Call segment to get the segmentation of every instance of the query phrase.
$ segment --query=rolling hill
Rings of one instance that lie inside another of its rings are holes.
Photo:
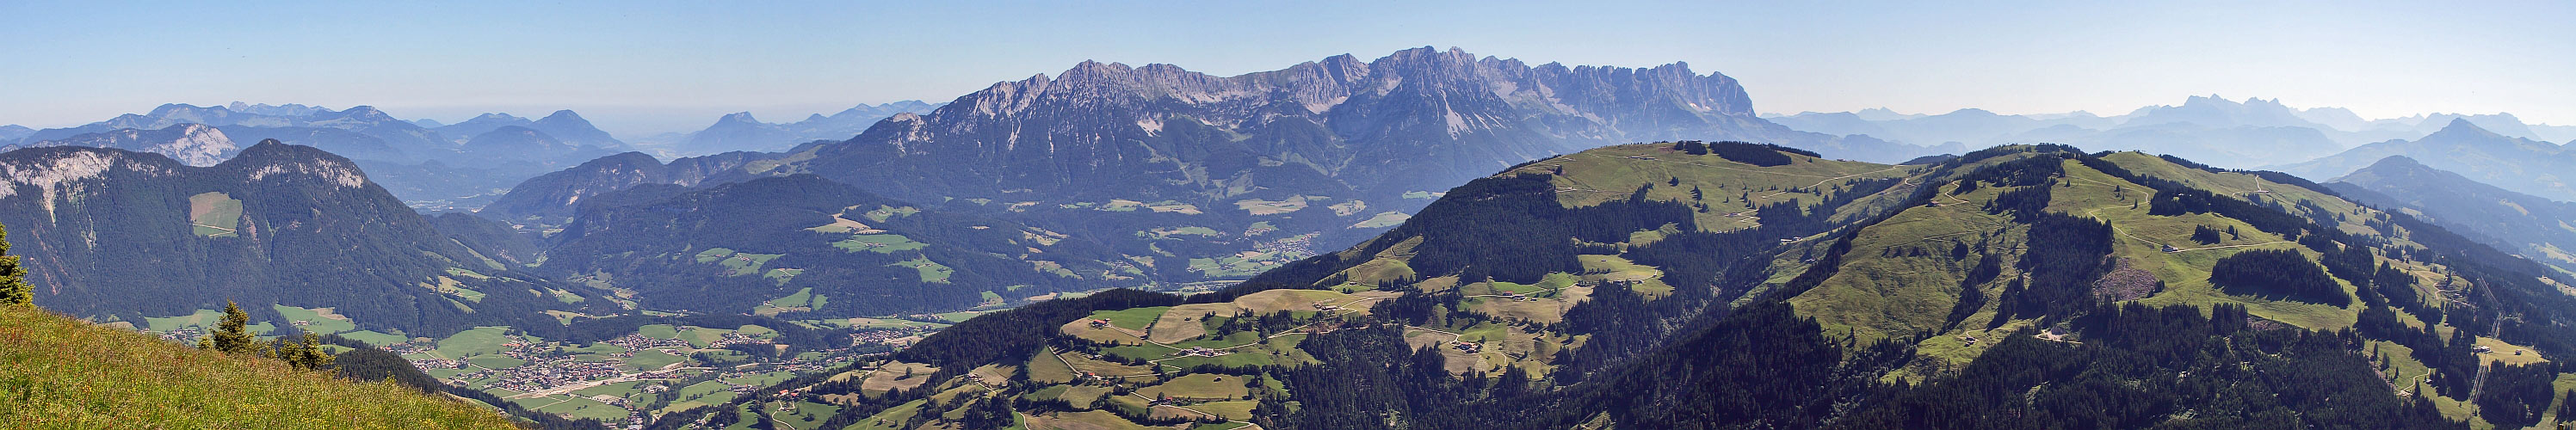
[[[1521,164],[1453,189],[1402,225],[1358,246],[1301,260],[1216,292],[1190,296],[1119,291],[983,315],[860,370],[802,377],[766,388],[791,390],[675,417],[741,424],[787,402],[833,402],[840,412],[822,423],[898,428],[966,427],[1363,428],[1991,428],[2194,427],[2517,428],[2557,421],[2560,394],[2576,379],[2550,360],[2576,353],[2576,298],[2564,292],[2571,278],[2407,215],[2377,210],[2287,174],[2228,170],[2133,152],[2086,153],[2060,145],[1998,147],[1931,164],[1889,165],[1834,160],[1773,145],[1684,142],[1610,146]]]

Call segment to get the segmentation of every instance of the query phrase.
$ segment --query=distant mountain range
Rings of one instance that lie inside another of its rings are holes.
[[[465,123],[433,129],[399,119],[374,108],[361,106],[338,111],[306,105],[250,105],[237,102],[227,106],[203,107],[181,104],[162,105],[145,114],[130,114],[78,127],[29,131],[11,141],[17,147],[74,145],[122,148],[161,154],[191,165],[206,166],[222,161],[239,148],[233,142],[271,139],[318,148],[354,159],[403,199],[426,209],[470,209],[498,196],[499,192],[530,177],[614,152],[627,146],[567,109],[534,121],[503,114],[488,114]]]
[[[777,124],[760,122],[748,112],[739,112],[722,116],[715,123],[700,131],[668,138],[677,143],[669,148],[671,154],[698,155],[738,151],[783,151],[799,144],[820,140],[836,141],[849,139],[882,119],[904,113],[922,114],[930,112],[945,104],[931,104],[914,99],[875,105],[862,104],[831,115],[813,114],[798,122]]]
[[[2563,145],[2497,134],[2482,127],[2465,118],[2454,118],[2443,129],[2414,140],[2393,140],[2365,145],[2337,154],[2309,161],[2276,166],[2270,168],[2309,178],[2331,178],[2343,176],[2393,156],[2404,156],[2436,169],[2450,171],[2480,182],[2516,192],[2560,200],[2576,200],[2576,165],[2576,150]]]
[[[2480,115],[2434,114],[2368,121],[2343,108],[2291,108],[2274,99],[2249,98],[2240,102],[2213,95],[2188,97],[2181,105],[2143,107],[2124,115],[2105,117],[2086,112],[2042,115],[2001,115],[1979,109],[1964,109],[1940,115],[1900,114],[1884,109],[1827,113],[1808,112],[1768,118],[1796,129],[1833,134],[1857,134],[1918,145],[1957,142],[1973,147],[2011,143],[2066,143],[2088,148],[2143,151],[2179,156],[2223,166],[2248,167],[2295,163],[2329,155],[2354,146],[2395,139],[2413,139],[2438,130],[2454,119],[2463,119],[2503,134],[2543,140],[2576,139],[2576,126],[2527,125],[2509,114]]]
[[[21,145],[0,146],[0,152],[26,147],[77,146],[124,149],[165,155],[190,166],[204,167],[213,165],[231,157],[241,149],[218,128],[192,123],[175,125],[157,130],[141,130],[129,128],[77,135],[55,140],[32,142]]]
[[[2554,200],[2503,189],[2450,172],[2430,167],[2406,156],[2392,156],[2324,184],[2341,192],[2349,199],[2407,213],[2432,221],[2479,241],[2576,273],[2576,223],[2576,203]]]

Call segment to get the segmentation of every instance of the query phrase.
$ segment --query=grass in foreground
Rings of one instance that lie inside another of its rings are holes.
[[[126,330],[93,325],[33,308],[0,306],[0,400],[0,428],[514,428],[508,420],[477,405],[423,394],[391,383],[361,383],[337,379],[325,373],[292,370],[281,362],[203,351]]]

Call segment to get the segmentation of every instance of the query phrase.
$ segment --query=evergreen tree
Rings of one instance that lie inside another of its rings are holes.
[[[255,337],[247,332],[247,314],[233,302],[228,300],[223,317],[214,332],[210,334],[212,346],[219,351],[238,354],[251,354],[260,349]]]
[[[32,306],[32,287],[24,279],[25,272],[20,265],[20,256],[7,255],[10,248],[6,239],[5,227],[0,227],[0,306]]]

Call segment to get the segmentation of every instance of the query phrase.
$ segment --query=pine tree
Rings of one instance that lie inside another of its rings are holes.
[[[24,270],[20,265],[20,256],[7,255],[10,248],[6,239],[5,227],[0,227],[0,306],[32,306],[32,286],[24,280]]]
[[[211,335],[214,349],[228,353],[243,354],[254,354],[259,348],[256,338],[247,332],[247,315],[233,302],[228,299],[224,315],[216,329]]]

